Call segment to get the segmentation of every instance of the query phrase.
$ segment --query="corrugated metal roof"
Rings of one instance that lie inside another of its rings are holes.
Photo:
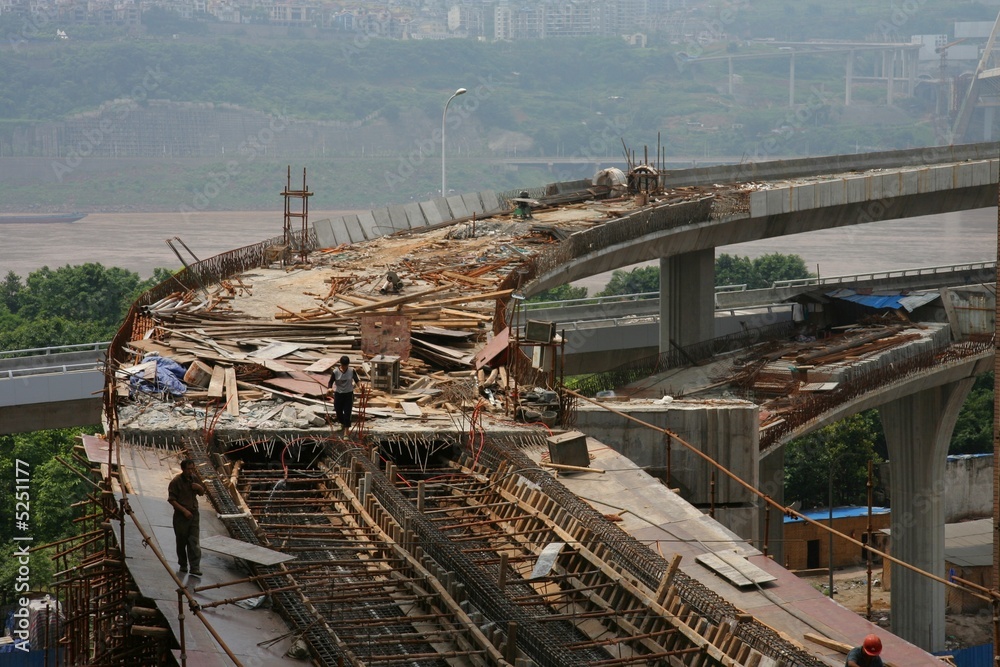
[[[867,506],[846,506],[833,508],[833,515],[834,519],[867,516]],[[809,518],[818,521],[826,520],[830,517],[828,508],[821,508],[799,512]],[[878,514],[885,514],[890,512],[890,508],[880,507],[872,507],[873,515]],[[786,517],[784,519],[784,523],[790,523],[801,522],[804,520],[797,518]]]
[[[959,523],[945,524],[945,560],[949,563],[963,567],[977,567],[988,566],[992,564],[992,519],[982,519]]]
[[[825,294],[830,297],[849,301],[876,309],[898,309],[902,308],[909,312],[940,297],[939,291],[932,291],[911,293],[889,292],[874,291],[867,294],[860,294],[854,289],[842,288]]]

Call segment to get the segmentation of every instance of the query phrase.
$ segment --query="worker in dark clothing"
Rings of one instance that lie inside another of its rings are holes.
[[[884,667],[883,660],[879,657],[882,650],[882,643],[879,637],[873,633],[865,637],[862,645],[854,648],[848,653],[846,661],[845,667]]]
[[[350,429],[353,406],[354,390],[359,381],[356,371],[350,367],[350,358],[345,355],[340,358],[339,366],[335,367],[328,383],[328,388],[334,388],[334,407],[337,419],[342,428],[342,435],[346,436]]]
[[[206,494],[204,486],[199,482],[194,462],[188,458],[181,462],[181,472],[170,481],[168,488],[168,503],[174,508],[173,521],[179,570],[186,573],[190,565],[190,573],[195,576],[201,576],[200,563],[201,555],[199,531],[200,527],[197,496]]]

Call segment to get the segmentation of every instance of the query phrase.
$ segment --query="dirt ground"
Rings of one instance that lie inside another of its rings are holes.
[[[946,614],[946,647],[950,650],[988,643],[992,641],[992,631],[991,618],[987,609],[978,614]],[[834,600],[862,616],[866,615],[867,599],[866,572],[863,567],[838,570],[834,575]],[[872,621],[878,625],[888,629],[890,625],[890,611],[891,593],[883,590],[881,586],[882,568],[873,568],[872,604]],[[828,575],[802,577],[819,590],[827,594],[828,588]]]

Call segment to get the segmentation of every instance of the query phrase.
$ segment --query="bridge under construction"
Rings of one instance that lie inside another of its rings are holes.
[[[522,299],[560,274],[596,266],[642,236],[718,224],[724,229],[769,199],[759,183],[664,188],[655,165],[634,165],[629,174],[508,195],[463,197],[447,219],[417,225],[412,211],[405,228],[358,241],[307,225],[306,189],[286,188],[286,224],[280,237],[197,262],[139,298],[108,351],[105,392],[106,438],[87,436],[80,448],[96,487],[85,512],[83,537],[55,546],[63,621],[62,661],[69,665],[199,664],[282,664],[297,655],[317,665],[840,665],[846,649],[876,631],[896,665],[941,665],[940,659],[833,603],[780,566],[780,516],[796,513],[781,502],[781,491],[761,489],[777,444],[814,426],[843,404],[871,398],[920,377],[910,394],[938,385],[924,377],[945,367],[949,382],[963,382],[987,365],[993,341],[972,336],[953,344],[951,325],[904,322],[892,330],[821,337],[790,352],[813,378],[791,375],[784,360],[793,325],[674,347],[647,369],[634,364],[570,391],[558,364],[565,342],[556,328],[526,317]],[[166,485],[185,456],[195,460],[212,507],[202,507],[205,578],[176,571]],[[345,354],[366,379],[349,433],[337,430],[326,389],[332,366]],[[613,433],[627,421],[646,435],[641,448],[666,460],[637,462]],[[645,373],[648,396],[640,406],[592,395],[627,389]],[[929,578],[936,587],[958,585],[892,554],[881,554],[906,574]],[[683,371],[688,395],[663,403],[653,381],[671,382]],[[987,161],[985,169],[964,190],[976,203],[998,166]],[[792,398],[784,413],[775,405],[763,419],[758,397],[769,392]],[[613,421],[607,436],[596,439],[595,410]],[[687,434],[671,418],[715,424]],[[359,220],[344,220],[339,233],[367,233]],[[915,188],[936,187],[936,178],[917,178]],[[703,250],[686,244],[673,252],[698,254]]]

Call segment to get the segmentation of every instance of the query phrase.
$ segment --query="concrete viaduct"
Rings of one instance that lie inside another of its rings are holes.
[[[540,272],[522,289],[527,295],[588,276],[655,259],[660,261],[659,350],[691,346],[715,336],[714,258],[716,247],[831,228],[996,205],[1000,166],[996,144],[990,143],[864,155],[782,161],[688,170],[666,175],[667,186],[765,182],[767,187],[753,189],[734,201],[715,200],[686,216],[645,209],[632,214],[633,221],[621,224],[625,231],[610,242],[590,247],[584,242],[574,244],[574,256]],[[874,401],[883,415],[883,426],[892,457],[893,554],[929,572],[943,572],[944,542],[940,490],[944,457],[956,417],[971,385],[975,367],[942,384],[932,381],[911,386],[912,391],[895,397],[882,391]],[[944,644],[944,591],[941,584],[908,573],[893,592],[893,632],[927,650],[940,650]],[[751,477],[758,481],[774,476],[764,461],[758,458]],[[737,434],[716,425],[714,433],[704,432],[705,440]],[[757,516],[752,522],[758,535],[761,523]]]
[[[731,189],[729,198],[707,197],[698,204],[660,224],[665,207],[647,207],[617,221],[626,232],[598,248],[576,243],[571,257],[538,273],[522,290],[529,294],[591,275],[653,259],[660,260],[659,350],[711,340],[715,327],[714,249],[719,246],[851,225],[996,205],[999,168],[996,143],[861,155],[780,161],[688,170],[666,174],[666,186],[766,183],[766,187]],[[944,559],[939,487],[945,452],[955,418],[982,360],[975,360],[971,365],[906,385],[893,392],[880,392],[861,404],[880,407],[893,461],[892,475],[894,554],[926,570],[939,573]],[[942,586],[916,576],[903,576],[894,582],[893,629],[896,634],[930,651],[943,647],[944,596]],[[768,475],[766,459],[756,457],[757,431],[752,422],[738,421],[716,429],[711,439],[749,439],[755,451],[751,479],[758,482]]]

